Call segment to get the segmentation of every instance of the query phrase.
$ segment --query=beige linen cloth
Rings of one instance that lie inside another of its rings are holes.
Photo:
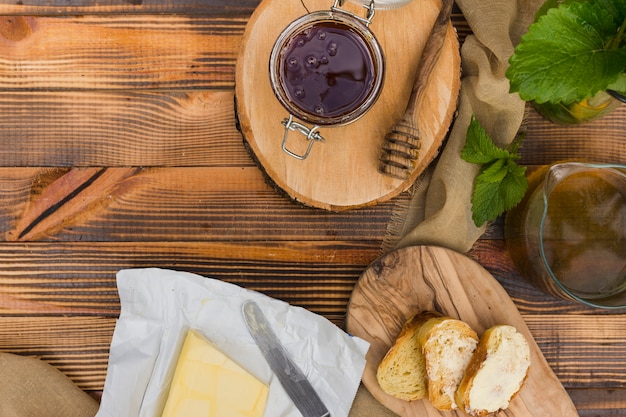
[[[94,399],[81,390],[68,378],[54,367],[39,359],[0,352],[0,416],[5,417],[93,417],[97,412],[98,404]]]
[[[447,142],[438,160],[415,184],[410,205],[401,209],[390,227],[390,237],[386,243],[388,249],[420,244],[440,245],[464,252],[468,251],[476,240],[485,230],[472,224],[470,203],[473,181],[478,171],[478,166],[461,161],[460,155],[470,118],[473,112],[497,143],[504,146],[513,140],[523,121],[525,104],[516,96],[508,93],[509,85],[504,75],[508,59],[520,37],[531,22],[542,0],[456,0],[474,34],[465,40],[461,50],[462,76],[458,114]],[[50,365],[37,359],[0,353],[0,415],[14,417],[92,417],[97,413],[98,403],[79,389],[66,377]],[[350,417],[378,417],[395,416],[371,396],[364,387],[360,387]]]

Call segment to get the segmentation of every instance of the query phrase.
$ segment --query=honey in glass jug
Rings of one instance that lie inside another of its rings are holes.
[[[518,206],[507,213],[505,224],[505,234],[508,250],[519,272],[538,287],[555,296],[602,308],[617,308],[626,306],[626,166],[613,164],[595,164],[576,162],[566,162],[544,167],[529,176],[529,188],[525,198]]]

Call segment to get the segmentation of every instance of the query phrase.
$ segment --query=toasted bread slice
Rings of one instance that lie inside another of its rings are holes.
[[[422,325],[418,333],[418,342],[422,348],[427,376],[428,398],[434,407],[440,410],[449,410],[457,408],[454,396],[463,376],[478,342],[478,337],[475,331],[466,323],[460,320],[447,317],[439,317],[430,319]]]
[[[427,389],[426,372],[422,352],[417,340],[417,334],[423,323],[432,318],[442,316],[438,313],[433,311],[424,311],[413,316],[406,321],[392,346],[381,361],[377,369],[377,378],[379,385],[384,392],[402,400],[411,401],[426,397]]]
[[[483,417],[508,407],[511,400],[522,387],[527,377],[530,365],[530,349],[524,336],[513,327],[508,325],[497,325],[490,328],[483,334],[455,396],[458,407],[474,417]]]

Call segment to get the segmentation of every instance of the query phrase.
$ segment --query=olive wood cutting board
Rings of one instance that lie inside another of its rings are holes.
[[[282,151],[284,128],[281,122],[290,115],[274,95],[269,78],[269,59],[272,48],[280,33],[294,20],[310,12],[331,9],[333,0],[263,0],[252,15],[244,33],[236,68],[236,117],[246,146],[259,166],[276,188],[291,199],[307,205],[333,211],[340,211],[362,207],[388,200],[409,188],[416,177],[437,156],[455,113],[460,82],[460,58],[458,37],[450,23],[441,53],[427,84],[425,96],[417,116],[421,134],[421,149],[415,163],[414,174],[407,181],[379,173],[379,160],[386,133],[404,114],[424,45],[441,7],[441,0],[416,0],[396,9],[376,10],[369,28],[381,46],[385,61],[385,78],[379,98],[363,117],[345,126],[322,126],[319,131],[326,141],[314,143],[310,155],[304,160],[299,160]],[[288,138],[288,149],[302,154],[307,142],[303,134],[292,132]],[[348,1],[341,8],[363,18],[366,14],[363,5]]]
[[[363,382],[374,398],[389,409],[402,417],[432,417],[466,415],[460,411],[438,411],[426,399],[409,402],[393,398],[382,391],[376,380],[376,370],[380,361],[391,346],[406,319],[422,310],[435,310],[446,315],[466,321],[480,336],[487,328],[497,324],[510,324],[519,330],[527,339],[531,350],[531,365],[526,383],[507,409],[496,415],[512,417],[562,417],[579,416],[569,396],[549,366],[515,305],[506,292],[491,274],[476,262],[461,254],[444,248],[428,246],[414,246],[392,252],[377,259],[364,271],[355,287],[349,303],[346,324],[347,331],[370,342],[371,346],[367,354]]]

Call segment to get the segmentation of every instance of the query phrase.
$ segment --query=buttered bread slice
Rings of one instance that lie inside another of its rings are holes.
[[[420,327],[431,318],[442,316],[438,313],[433,311],[424,311],[409,318],[404,324],[393,344],[380,363],[377,369],[377,381],[382,390],[393,397],[408,401],[418,400],[427,396],[427,378],[424,359],[417,337]]]
[[[513,327],[508,325],[497,325],[488,329],[483,335],[471,360],[464,377],[456,393],[456,402],[460,408],[473,417],[483,417],[508,407],[511,400],[522,387],[527,377],[530,364],[530,349],[524,336]]]
[[[456,409],[455,394],[478,343],[478,337],[475,331],[467,324],[460,320],[447,317],[430,318],[421,327],[418,333],[418,342],[422,349],[427,377],[428,397],[433,406],[440,410],[447,410]]]

